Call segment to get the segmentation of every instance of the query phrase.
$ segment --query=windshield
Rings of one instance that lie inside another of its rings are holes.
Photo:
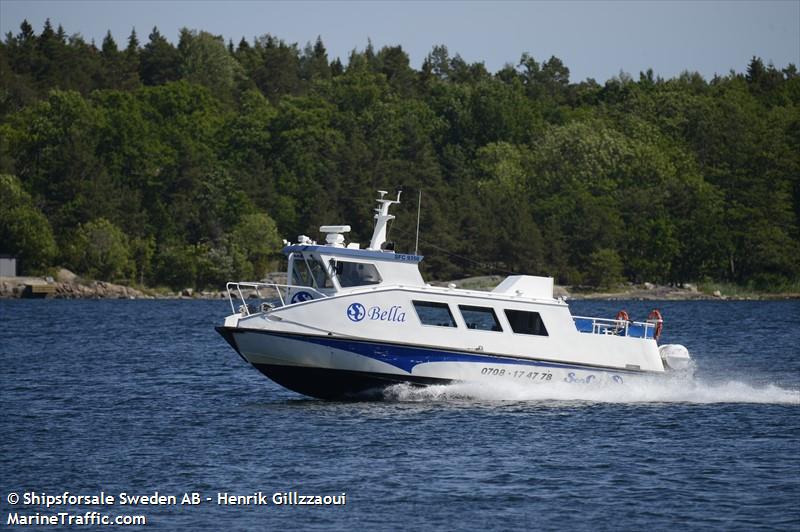
[[[292,275],[291,284],[297,286],[307,286],[315,288],[333,288],[332,282],[323,263],[311,256],[295,255],[292,264]]]

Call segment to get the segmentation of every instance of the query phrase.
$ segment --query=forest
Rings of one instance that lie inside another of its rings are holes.
[[[404,191],[388,236],[400,252],[414,252],[418,191],[422,192],[419,253],[427,280],[509,272],[553,276],[559,284],[600,287],[623,283],[725,282],[770,292],[800,284],[800,76],[795,65],[776,66],[756,57],[742,57],[742,69],[708,79],[690,71],[666,80],[649,70],[634,76],[623,72],[605,81],[570,79],[569,68],[558,57],[538,58],[526,52],[493,74],[481,62],[469,63],[442,45],[435,45],[417,70],[401,46],[354,48],[346,59],[330,58],[321,37],[302,46],[269,34],[236,44],[204,31],[183,29],[175,46],[155,28],[145,39],[134,32],[121,44],[109,32],[99,46],[48,22],[39,34],[24,20],[17,34],[8,33],[0,45],[0,252],[18,257],[23,273],[43,274],[60,265],[88,278],[145,286],[221,288],[227,280],[255,280],[278,267],[283,238],[292,241],[302,233],[319,240],[320,224],[351,224],[349,240],[368,243],[377,189]]]

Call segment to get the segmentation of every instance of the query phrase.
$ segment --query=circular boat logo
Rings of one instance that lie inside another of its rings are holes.
[[[313,299],[313,296],[309,292],[301,291],[294,294],[291,299],[291,303],[295,303],[307,301]]]
[[[347,316],[350,320],[354,322],[358,322],[364,319],[366,312],[365,308],[362,304],[358,303],[353,303],[346,309]]]

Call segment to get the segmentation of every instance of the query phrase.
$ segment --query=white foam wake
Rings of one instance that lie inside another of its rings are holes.
[[[496,383],[458,383],[425,387],[418,387],[402,384],[386,389],[386,399],[401,401],[471,400],[486,401],[577,401],[595,403],[689,403],[702,404],[725,403],[750,403],[800,405],[800,389],[784,388],[774,384],[760,386],[734,380],[723,382],[705,382],[688,375],[682,378],[643,378],[620,385],[615,383],[601,384],[580,384],[560,382],[538,384],[534,385],[509,382]]]

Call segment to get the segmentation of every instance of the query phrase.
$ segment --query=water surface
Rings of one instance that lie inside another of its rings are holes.
[[[617,389],[577,389],[573,386],[500,388],[459,384],[420,390],[398,385],[381,403],[321,402],[280,388],[246,365],[213,329],[230,310],[227,301],[36,301],[0,300],[1,400],[0,484],[3,526],[9,513],[55,513],[51,508],[8,504],[9,492],[181,494],[196,491],[215,500],[195,506],[79,507],[109,514],[145,514],[150,529],[313,529],[326,530],[422,528],[427,529],[552,529],[597,530],[639,529],[800,530],[800,302],[667,302],[658,304],[666,319],[663,342],[687,344],[697,363],[694,377]],[[216,505],[217,492],[248,495],[258,491],[348,496],[346,506],[329,507]],[[623,307],[636,319],[645,318],[653,302],[574,301],[573,314],[612,317]]]

